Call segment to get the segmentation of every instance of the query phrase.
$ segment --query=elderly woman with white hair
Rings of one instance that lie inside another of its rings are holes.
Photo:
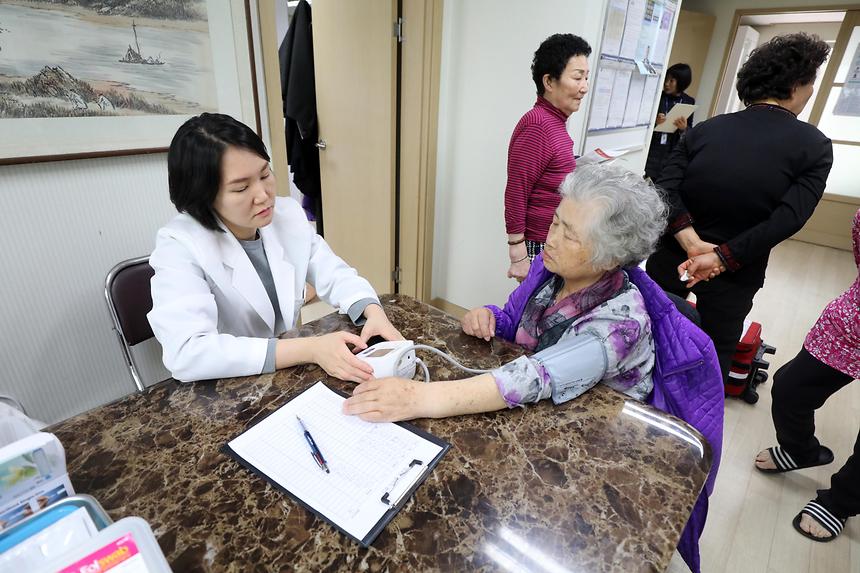
[[[653,249],[664,228],[666,208],[654,186],[622,169],[606,166],[587,166],[570,173],[560,187],[561,201],[554,215],[543,254],[537,257],[525,281],[511,295],[503,310],[492,305],[471,310],[462,320],[464,333],[489,340],[495,335],[514,342],[536,354],[519,358],[488,373],[467,379],[425,384],[398,378],[372,380],[360,384],[345,404],[345,412],[373,421],[449,416],[518,407],[550,397],[557,404],[576,398],[600,382],[641,401],[651,394],[655,352],[650,319],[643,298],[624,268],[643,261]]]

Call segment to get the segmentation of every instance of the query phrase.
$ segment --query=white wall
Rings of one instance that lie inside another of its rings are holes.
[[[741,9],[770,8],[813,8],[819,6],[831,6],[850,5],[850,3],[830,0],[684,0],[683,5],[684,9],[712,14],[716,16],[716,22],[706,62],[702,74],[697,100],[699,107],[696,116],[702,120],[709,116],[710,107],[713,100],[726,47],[732,32],[731,28],[736,10]]]
[[[842,22],[826,22],[816,23],[812,23],[801,23],[779,24],[757,26],[753,26],[759,33],[759,45],[765,43],[778,35],[802,32],[818,35],[822,40],[835,42]]]
[[[148,155],[0,167],[0,191],[3,195],[3,207],[0,211],[0,268],[4,274],[0,287],[0,393],[9,393],[23,402],[31,415],[50,423],[135,391],[134,385],[122,360],[118,343],[112,331],[103,292],[105,275],[116,262],[151,252],[156,230],[176,213],[168,198],[165,153]]]
[[[503,209],[507,148],[511,134],[520,117],[533,106],[536,94],[530,71],[531,59],[539,44],[552,33],[574,33],[584,38],[596,49],[606,2],[579,0],[543,0],[539,2],[524,2],[516,0],[447,0],[444,7],[440,91],[432,295],[467,308],[489,303],[502,304],[517,282],[505,277],[508,261]],[[571,116],[568,126],[578,154],[581,148],[585,117],[584,110]],[[596,56],[594,52],[589,60],[593,68]]]
[[[119,261],[151,253],[157,229],[177,213],[169,200],[165,153],[144,155],[6,166],[0,166],[0,192],[3,198],[0,223],[0,392],[18,397],[32,416],[47,422],[57,421],[136,391],[111,326],[104,297],[104,276]],[[236,102],[228,102],[239,118],[249,125],[254,125],[254,104],[251,95],[251,73],[242,0],[231,0],[230,11],[239,88]],[[231,42],[231,38],[222,33],[221,42]],[[254,35],[259,37],[259,27],[253,22]]]

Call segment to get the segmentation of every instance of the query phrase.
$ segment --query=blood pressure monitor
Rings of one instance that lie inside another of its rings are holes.
[[[374,371],[373,378],[382,378],[395,376],[410,379],[414,377],[416,370],[416,358],[413,341],[400,340],[402,341],[386,341],[375,344],[358,353],[357,357],[372,366]]]

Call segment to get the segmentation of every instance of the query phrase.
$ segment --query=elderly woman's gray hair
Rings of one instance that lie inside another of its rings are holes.
[[[592,263],[595,268],[609,269],[617,265],[626,266],[638,264],[654,251],[657,242],[665,230],[667,213],[667,208],[657,188],[651,183],[625,169],[605,164],[581,166],[565,178],[559,189],[562,196],[580,203],[588,203],[595,201],[601,206],[595,219],[589,222],[589,228],[584,231],[593,251]]]

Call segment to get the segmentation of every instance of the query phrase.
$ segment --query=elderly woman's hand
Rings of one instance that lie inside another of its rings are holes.
[[[715,252],[711,252],[692,257],[679,265],[677,271],[682,281],[685,274],[689,277],[686,284],[687,288],[691,288],[701,281],[707,281],[714,278],[726,270],[719,258]]]
[[[406,420],[429,416],[432,400],[429,395],[432,385],[394,377],[371,380],[360,384],[353,390],[353,396],[344,401],[343,412],[348,415],[357,415],[365,421],[380,422]]]
[[[518,282],[522,282],[528,274],[531,262],[526,258],[516,262],[512,262],[507,272],[507,277],[516,279]]]
[[[485,307],[478,307],[466,313],[461,320],[462,327],[465,334],[483,339],[488,341],[495,336],[495,316],[491,310]]]
[[[515,278],[518,282],[522,282],[527,276],[530,266],[530,262],[527,249],[525,242],[521,242],[513,245],[509,245],[509,260],[512,262],[507,272],[507,278]]]
[[[697,255],[711,253],[717,245],[712,243],[707,242],[701,239],[698,234],[692,226],[688,226],[675,233],[675,238],[691,259]]]

